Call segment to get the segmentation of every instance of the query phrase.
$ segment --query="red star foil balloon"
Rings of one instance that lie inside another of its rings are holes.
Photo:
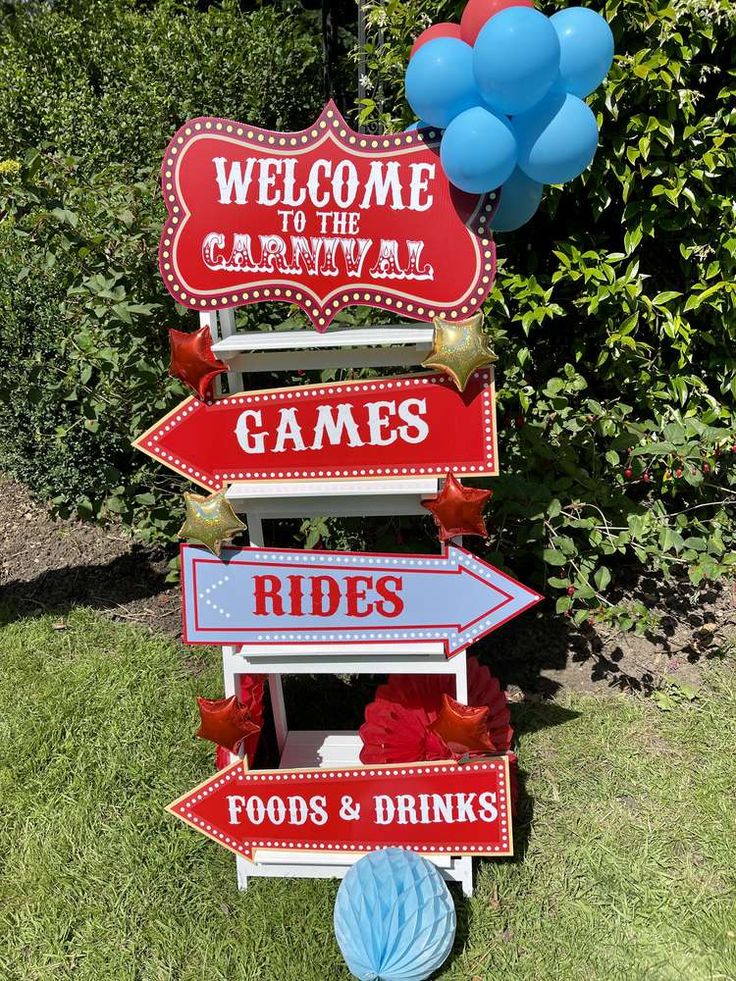
[[[209,740],[236,754],[244,740],[260,731],[260,726],[252,720],[250,708],[240,704],[236,695],[227,698],[217,699],[208,699],[198,696],[197,700],[201,723],[196,735],[200,738]]]
[[[251,721],[258,727],[256,732],[245,738],[241,746],[247,760],[249,767],[253,767],[255,756],[258,749],[261,733],[264,722],[264,711],[265,675],[238,675],[235,682],[239,682],[237,692],[239,704],[248,711]],[[222,769],[232,761],[230,751],[224,747],[217,745],[215,760],[217,770]]]
[[[442,490],[437,497],[422,502],[422,506],[432,513],[439,530],[440,541],[444,542],[461,535],[475,535],[487,539],[488,533],[483,514],[483,508],[492,495],[492,491],[463,486],[452,474],[448,474]]]
[[[444,692],[442,706],[437,717],[429,726],[430,730],[441,737],[454,754],[469,752],[494,752],[495,748],[488,731],[490,710],[487,705],[475,706],[463,705]]]
[[[173,329],[169,330],[171,357],[169,374],[183,382],[203,401],[207,398],[213,379],[228,370],[228,366],[214,355],[212,348],[212,339],[210,329],[205,326],[191,334]]]
[[[455,754],[434,726],[443,709],[445,695],[450,696],[454,689],[454,681],[445,675],[390,675],[388,681],[377,689],[375,700],[366,706],[364,723],[360,729],[362,747],[360,758],[363,764],[402,763],[447,759],[466,752]],[[493,677],[486,666],[480,665],[476,657],[469,657],[467,663],[469,706],[487,710],[485,717],[486,733],[495,753],[508,751],[513,737],[507,701],[497,679]]]

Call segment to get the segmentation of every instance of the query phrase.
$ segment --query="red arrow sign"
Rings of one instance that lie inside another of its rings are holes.
[[[476,372],[463,394],[443,374],[418,374],[394,378],[306,386],[238,394],[207,403],[190,397],[134,442],[135,446],[184,476],[213,491],[232,481],[380,477],[398,478],[413,475],[444,475],[450,470],[457,474],[496,475],[497,463],[493,372],[486,369]]]
[[[167,810],[224,847],[253,860],[271,851],[363,853],[385,847],[403,847],[430,854],[507,856],[513,854],[507,757],[503,756],[459,765],[453,761],[370,767],[248,771],[243,761],[237,761],[170,805]]]
[[[197,309],[216,309],[274,300],[301,306],[318,330],[324,330],[340,309],[353,305],[381,307],[426,322],[443,313],[450,320],[471,316],[494,285],[495,251],[488,227],[497,197],[467,195],[451,186],[439,162],[440,130],[373,136],[352,131],[331,102],[307,130],[290,133],[272,132],[227,119],[205,118],[189,120],[171,139],[162,164],[162,193],[169,213],[162,235],[159,253],[161,278],[178,303]]]

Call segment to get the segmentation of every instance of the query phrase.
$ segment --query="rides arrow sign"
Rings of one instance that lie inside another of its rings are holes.
[[[220,560],[198,547],[182,545],[181,560],[183,599],[184,641],[191,644],[256,645],[318,643],[328,652],[331,644],[380,642],[395,647],[403,643],[441,641],[450,657],[539,601],[541,596],[458,546],[449,546],[441,556],[379,554],[299,550],[223,549]]]

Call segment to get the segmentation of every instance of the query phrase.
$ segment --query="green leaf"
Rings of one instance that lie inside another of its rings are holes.
[[[548,548],[543,550],[543,559],[546,564],[558,567],[566,565],[568,561],[567,557],[562,552]]]

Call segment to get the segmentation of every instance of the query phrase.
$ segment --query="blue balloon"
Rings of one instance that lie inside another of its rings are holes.
[[[405,77],[406,97],[414,113],[428,124],[443,129],[458,115],[472,106],[481,104],[482,100],[476,86],[473,71],[473,49],[457,38],[436,38],[423,45],[409,62]]]
[[[440,157],[443,170],[452,184],[464,191],[476,194],[488,192],[500,186],[509,178],[517,164],[517,147],[515,137],[509,121],[481,107],[475,107],[467,110],[452,121],[443,134],[440,146]]]
[[[456,914],[451,896],[438,867],[415,853],[395,847],[369,853],[348,870],[339,888],[334,911],[334,925],[337,942],[352,974],[362,981],[424,981],[444,962],[452,947],[456,928]]]
[[[595,116],[587,104],[575,96],[555,91],[529,111],[513,118],[511,125],[517,138],[519,167],[534,181],[544,184],[562,184],[575,178],[591,164],[597,147],[598,128]]]
[[[473,51],[473,67],[477,85],[484,100],[492,109],[503,114],[512,115],[528,110],[545,96],[558,76],[560,57],[560,42],[551,21],[542,13],[530,7],[508,7],[492,17],[482,28],[476,40]]]
[[[410,132],[425,129],[423,130],[431,129],[435,131],[439,131],[439,127],[434,127],[430,124],[425,122],[422,120],[418,120],[405,128],[404,132]],[[439,132],[436,134],[439,135]]]
[[[500,194],[500,203],[491,221],[491,229],[498,232],[508,232],[516,230],[527,222],[536,212],[542,199],[543,185],[530,179],[518,166],[509,179],[503,184]]]
[[[614,52],[614,40],[610,27],[604,18],[590,8],[572,7],[557,12],[550,19],[559,37],[561,53],[560,60],[560,85],[569,93],[584,98],[595,90],[607,75],[612,63]]]

